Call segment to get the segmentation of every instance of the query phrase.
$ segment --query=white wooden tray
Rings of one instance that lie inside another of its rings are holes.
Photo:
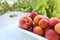
[[[19,28],[18,24],[18,20],[27,13],[17,12],[10,12],[1,16],[0,17],[0,40],[48,40],[46,38],[39,36],[33,33],[23,29]],[[10,17],[8,16],[12,14],[17,14],[18,15],[16,18],[12,18],[14,19],[8,18]]]

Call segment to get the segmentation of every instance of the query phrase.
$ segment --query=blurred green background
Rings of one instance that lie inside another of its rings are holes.
[[[34,11],[41,15],[48,16],[50,18],[51,17],[55,17],[60,18],[60,3],[59,5],[60,1],[60,0],[20,0],[16,1],[18,0],[13,0],[13,3],[12,0],[11,0],[8,2],[7,0],[1,1],[3,0],[0,0],[0,16],[6,13],[6,12],[15,11],[30,12]],[[12,4],[9,3],[10,1],[11,3]]]

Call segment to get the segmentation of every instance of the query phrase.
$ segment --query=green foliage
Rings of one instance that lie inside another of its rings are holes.
[[[0,3],[0,15],[3,15],[4,13],[8,12],[9,8],[10,8],[8,3],[6,2],[2,2],[4,3]]]
[[[56,6],[52,15],[54,16],[52,17],[55,17],[60,18],[60,0],[56,0]]]
[[[47,0],[20,0],[16,2],[10,7],[7,2],[2,3],[1,5],[1,7],[2,5],[4,10],[2,10],[6,12],[9,11],[16,11],[29,12],[36,11],[38,13],[42,15],[46,15],[46,8],[48,7],[47,4]]]
[[[52,15],[54,11],[54,10],[56,7],[56,0],[48,0],[47,5],[48,3],[48,9],[46,9],[46,10],[47,15],[49,18],[53,16]]]
[[[29,12],[35,11],[39,14],[47,16],[50,18],[51,17],[55,17],[60,18],[60,0],[18,0],[20,1],[15,1],[13,5],[8,4],[6,1],[1,3],[0,1],[0,15],[1,15],[7,12],[12,11],[16,11]]]
[[[60,3],[59,5],[60,1],[60,0],[49,0],[48,3],[49,8],[46,10],[47,16],[50,17],[55,17],[60,18]]]

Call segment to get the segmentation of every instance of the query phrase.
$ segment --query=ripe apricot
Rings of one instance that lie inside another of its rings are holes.
[[[45,28],[49,27],[49,21],[46,19],[41,19],[39,22],[39,26],[43,27],[41,28]]]
[[[54,28],[57,23],[59,23],[59,20],[56,18],[50,18],[49,21],[50,27],[53,28]]]
[[[46,19],[49,20],[49,18],[45,16],[43,16],[42,19]]]
[[[43,30],[46,32],[51,28],[49,27],[48,27]]]
[[[32,19],[30,17],[26,16],[27,17],[23,17],[23,18],[19,20],[19,27],[23,28],[24,29],[29,29],[32,25]]]
[[[54,28],[56,32],[60,35],[60,23],[56,24]]]
[[[33,27],[39,26],[35,23],[34,22]]]
[[[34,17],[38,15],[37,12],[30,12],[32,13],[28,16],[32,18],[30,19],[34,19]]]
[[[59,35],[53,30],[52,29],[48,30],[45,34],[45,37],[49,40],[59,40]]]
[[[34,21],[37,25],[39,22],[42,18],[40,15],[37,15],[34,19]]]
[[[33,32],[38,35],[43,35],[44,33],[42,28],[38,26],[37,26],[33,28]]]

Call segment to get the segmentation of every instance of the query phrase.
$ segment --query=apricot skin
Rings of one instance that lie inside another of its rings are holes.
[[[34,19],[34,21],[37,25],[39,22],[42,18],[40,15],[37,15]]]
[[[59,20],[56,18],[50,18],[49,21],[50,27],[53,28],[54,28],[57,23],[59,23]]]
[[[46,19],[41,19],[39,22],[39,26],[43,27],[41,28],[45,28],[49,27],[49,21]]]
[[[30,19],[34,19],[34,17],[38,15],[37,12],[30,12],[32,13],[28,16],[32,18]]]
[[[30,17],[26,16],[27,17],[23,17],[23,18],[19,20],[19,27],[23,28],[24,29],[29,29],[32,25],[32,19]]]
[[[54,29],[60,36],[60,23],[59,23],[55,25]]]
[[[33,28],[33,32],[38,35],[43,35],[43,33],[44,33],[42,28],[38,26],[37,26]]]
[[[45,37],[49,40],[59,40],[59,35],[53,30],[52,29],[48,30],[45,34]]]

